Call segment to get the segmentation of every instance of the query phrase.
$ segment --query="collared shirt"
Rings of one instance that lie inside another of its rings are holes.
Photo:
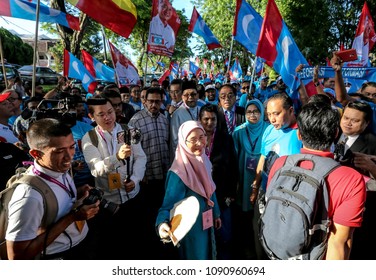
[[[9,204],[9,222],[6,234],[6,240],[17,241],[22,241],[34,239],[38,235],[38,231],[44,214],[44,206],[43,199],[40,193],[29,186],[25,184],[20,184],[16,189]],[[47,169],[34,162],[34,167],[39,171],[44,173],[70,188],[75,193],[74,198],[70,197],[64,189],[53,182],[43,179],[47,183],[54,193],[58,202],[58,211],[56,221],[70,212],[76,199],[77,195],[76,188],[72,179],[68,173],[61,173]],[[53,254],[65,251],[76,245],[84,239],[88,232],[88,228],[86,222],[81,233],[73,222],[65,229],[65,233],[60,234],[46,249],[46,254]],[[28,173],[33,174],[30,168]]]
[[[146,176],[148,180],[155,180],[164,179],[170,164],[168,143],[169,137],[169,126],[167,118],[162,114],[159,113],[157,116],[153,116],[146,108],[135,114],[129,122],[129,126],[135,127],[141,130],[142,137],[141,140],[141,144],[144,151],[147,156],[146,171]]]

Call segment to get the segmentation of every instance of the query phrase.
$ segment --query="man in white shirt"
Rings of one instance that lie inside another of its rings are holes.
[[[42,195],[29,184],[18,184],[9,203],[9,221],[6,233],[8,259],[32,259],[43,252],[41,259],[86,259],[85,250],[82,244],[88,232],[88,227],[85,221],[95,216],[99,209],[99,201],[89,205],[83,205],[83,201],[88,195],[89,185],[83,186],[78,192],[69,172],[75,151],[75,142],[71,131],[69,127],[54,119],[45,118],[31,124],[27,132],[27,138],[30,149],[30,154],[34,159],[34,166],[27,171],[30,175],[40,177],[50,188],[57,201],[57,214],[54,223],[43,229],[44,215],[49,215],[43,211],[49,211],[44,202]]]

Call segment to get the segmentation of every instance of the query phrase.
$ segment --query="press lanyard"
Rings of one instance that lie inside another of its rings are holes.
[[[207,147],[205,148],[205,152],[209,159],[210,159],[211,151],[212,153],[213,144],[215,136],[216,130],[214,130],[214,133],[213,133],[209,147]]]
[[[110,139],[112,140],[111,143],[112,152],[110,151],[109,144],[106,139],[104,134],[101,128],[99,127],[98,126],[98,131],[101,137],[104,141],[106,144],[106,145],[108,152],[109,155],[114,154],[116,154],[116,143],[114,143],[114,137],[111,135],[112,138]],[[115,126],[113,130],[114,132],[115,128]]]
[[[75,198],[75,195],[72,188],[68,181],[68,187],[63,184],[54,178],[38,170],[37,170],[34,166],[32,170],[34,174],[44,179],[57,185],[63,189],[69,196],[71,198]]]
[[[256,138],[254,144],[252,141],[247,127],[246,130],[247,136],[251,146],[251,149],[252,153],[254,152],[259,136]]]

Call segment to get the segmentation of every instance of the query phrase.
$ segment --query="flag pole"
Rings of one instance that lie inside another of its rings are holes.
[[[252,90],[252,85],[254,81],[255,71],[257,63],[258,58],[256,55],[254,62],[252,73],[251,77],[251,81],[249,91],[250,94]]]
[[[6,73],[5,67],[4,63],[5,64],[3,52],[3,48],[1,36],[0,37],[0,52],[1,58],[2,68],[4,79],[5,85],[5,89],[9,88],[8,87],[8,85]]]
[[[120,86],[119,79],[117,74],[116,67],[116,66],[113,59],[112,50],[113,49],[109,48],[110,50],[110,54],[113,70],[114,68],[115,78],[115,82],[118,86],[119,88]],[[108,42],[110,41],[106,40],[107,43],[110,43]]]
[[[32,92],[31,96],[34,97],[35,95],[36,76],[36,68],[37,56],[38,44],[39,20],[40,2],[40,0],[37,1],[36,12],[36,18],[35,33],[33,59],[33,67],[32,86]]]
[[[146,61],[145,65],[144,78],[144,88],[146,85],[147,70],[148,65],[149,55],[149,54],[146,50]]]
[[[103,40],[104,56],[104,64],[107,65],[108,65],[108,61],[109,62],[107,58],[107,42],[105,32],[103,25],[101,25],[102,33]]]
[[[227,68],[227,72],[225,73],[229,73],[231,63],[231,59],[233,47],[234,40],[234,36],[232,36],[232,39],[230,48],[229,59]]]

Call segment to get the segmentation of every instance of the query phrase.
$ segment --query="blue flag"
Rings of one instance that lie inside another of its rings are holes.
[[[189,31],[194,33],[202,37],[204,40],[209,50],[222,47],[217,39],[213,34],[202,18],[197,11],[195,7],[194,7],[189,27],[188,28]]]
[[[234,39],[244,46],[250,53],[256,54],[263,18],[255,11],[253,7],[244,0],[237,0],[236,12],[235,16],[235,20],[233,32]]]

